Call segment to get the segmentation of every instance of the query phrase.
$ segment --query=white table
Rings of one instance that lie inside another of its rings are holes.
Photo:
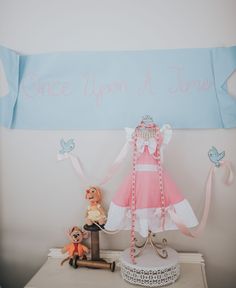
[[[45,263],[24,288],[72,288],[76,287],[83,288],[122,288],[142,287],[129,284],[123,280],[120,274],[119,267],[117,267],[115,272],[111,272],[107,270],[102,270],[83,268],[74,269],[66,263],[62,266],[60,266],[61,258],[57,252],[58,249],[51,249],[50,255]],[[202,255],[198,253],[179,253],[181,266],[181,277],[172,285],[166,287],[177,288],[207,288],[207,285],[205,273],[205,264]],[[114,260],[118,261],[120,251],[101,251],[101,257],[109,261]]]

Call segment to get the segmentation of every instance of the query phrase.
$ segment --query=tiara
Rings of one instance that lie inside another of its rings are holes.
[[[153,123],[153,119],[150,115],[146,115],[142,117],[142,122],[147,123]]]

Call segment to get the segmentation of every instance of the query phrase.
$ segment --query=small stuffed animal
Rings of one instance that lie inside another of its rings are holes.
[[[80,259],[87,259],[86,255],[89,251],[89,250],[86,246],[81,244],[82,240],[88,238],[88,234],[87,232],[83,232],[79,227],[75,226],[69,230],[67,234],[69,238],[71,241],[71,243],[63,247],[61,251],[63,254],[67,252],[68,252],[69,256],[61,262],[61,264],[62,266],[65,261],[69,260],[71,261],[76,254],[79,258]]]
[[[86,224],[90,226],[95,222],[99,224],[100,225],[104,225],[106,222],[106,216],[105,211],[101,205],[101,192],[99,188],[97,187],[90,187],[90,188],[86,190],[86,198],[90,203],[90,205],[88,206],[86,218]]]

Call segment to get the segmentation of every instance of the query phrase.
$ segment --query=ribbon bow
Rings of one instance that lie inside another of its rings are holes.
[[[145,146],[149,147],[148,148],[149,153],[152,155],[155,153],[157,147],[157,143],[156,139],[152,137],[147,140],[146,140],[142,138],[138,138],[137,141],[137,151],[141,153],[145,152],[144,151]]]

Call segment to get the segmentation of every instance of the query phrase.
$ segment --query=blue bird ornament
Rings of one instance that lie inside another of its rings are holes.
[[[67,141],[66,142],[63,138],[62,140],[61,138],[60,143],[62,149],[58,152],[61,154],[63,154],[71,152],[75,147],[74,139],[70,139]]]
[[[210,161],[214,163],[216,167],[220,167],[220,162],[224,157],[225,155],[225,151],[222,151],[220,154],[218,151],[213,145],[212,147],[208,152],[208,154]]]

